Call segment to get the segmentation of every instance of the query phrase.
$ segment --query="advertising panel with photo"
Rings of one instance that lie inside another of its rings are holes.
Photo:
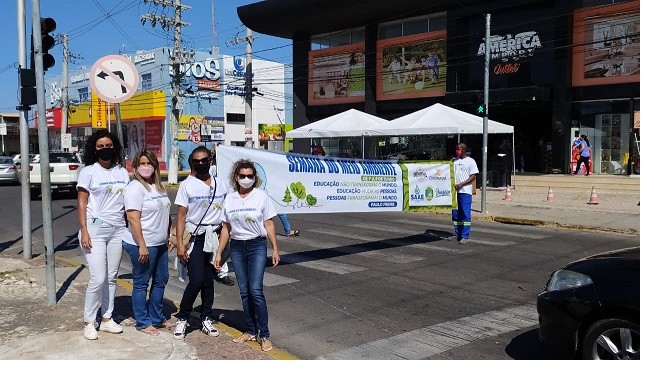
[[[615,5],[589,8],[575,12],[573,39],[574,46],[572,80],[573,86],[579,86],[640,82],[640,1],[634,1]]]
[[[309,52],[309,78],[308,101],[309,105],[330,105],[334,104],[364,102],[365,96],[365,62],[364,45],[361,43],[343,46]]]
[[[178,128],[178,140],[183,141],[191,141],[194,135],[198,135],[201,142],[217,141],[223,139],[224,129],[224,117],[207,116],[196,114],[186,114],[180,116]]]
[[[446,31],[438,31],[418,35],[380,40],[377,44],[377,100],[386,100],[444,96],[446,87],[446,63],[447,59],[446,44]]]
[[[139,150],[146,148],[146,140],[145,122],[138,122],[131,122],[127,124],[127,155],[130,160],[137,154]]]

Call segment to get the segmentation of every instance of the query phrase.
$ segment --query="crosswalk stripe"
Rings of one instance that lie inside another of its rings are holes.
[[[383,239],[384,242],[392,246],[403,246],[424,249],[432,251],[439,251],[458,254],[470,252],[473,250],[454,249],[436,246],[431,244],[413,243],[407,240],[397,239]],[[360,235],[359,234],[355,235],[348,234],[341,231],[334,231],[317,228],[309,230],[312,232],[352,239],[373,242],[379,241],[381,237],[375,237]]]
[[[538,324],[538,316],[534,304],[528,304],[479,314],[430,326],[350,348],[320,358],[325,359],[337,360],[341,359],[348,360],[373,359],[377,360],[424,359],[434,355],[442,353],[450,349],[468,344],[481,339],[492,337]]]
[[[422,260],[426,258],[418,256],[388,252],[385,250],[375,250],[371,251],[367,248],[363,248],[351,245],[343,246],[338,246],[337,244],[324,241],[321,241],[297,237],[288,238],[284,237],[281,241],[295,242],[296,243],[303,246],[322,249],[328,249],[337,252],[349,255],[355,255],[362,256],[367,258],[385,261],[393,263],[397,263],[404,264]]]
[[[339,274],[344,274],[368,270],[364,267],[356,266],[324,259],[319,259],[300,254],[296,254],[280,251],[281,261],[285,263],[299,265],[307,268]]]
[[[299,280],[283,276],[270,273],[267,270],[264,275],[263,285],[269,287],[286,284],[297,282],[299,281]]]
[[[480,228],[473,225],[472,232],[476,232],[485,233],[508,236],[522,238],[526,238],[531,239],[538,240],[553,237],[549,235],[545,235],[533,234],[522,232],[514,232],[506,230]],[[441,224],[429,222],[424,222],[407,219],[398,219],[393,221],[395,222],[408,225],[415,225],[432,228],[441,228],[450,231],[454,230],[452,224]]]
[[[364,229],[380,231],[392,233],[405,233],[420,234],[425,232],[418,230],[410,230],[405,226],[397,227],[399,226],[393,226],[374,224],[368,224],[362,223],[356,224],[351,226]],[[511,245],[517,242],[511,241],[490,241],[475,239],[471,239],[468,241],[489,246],[506,246]]]

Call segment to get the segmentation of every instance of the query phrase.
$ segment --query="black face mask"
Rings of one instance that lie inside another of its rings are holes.
[[[199,163],[201,164],[196,164],[195,163],[194,168],[197,174],[202,175],[208,174],[209,173],[210,165],[209,163]]]
[[[96,149],[96,154],[100,160],[105,161],[109,161],[113,159],[114,159],[115,153],[115,149],[113,148],[102,148],[97,150]]]

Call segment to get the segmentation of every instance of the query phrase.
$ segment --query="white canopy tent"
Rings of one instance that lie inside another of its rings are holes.
[[[290,138],[322,138],[345,137],[361,137],[362,155],[363,153],[365,136],[385,136],[384,128],[388,125],[389,121],[355,109],[350,109],[343,112],[320,120],[287,132],[286,136]]]

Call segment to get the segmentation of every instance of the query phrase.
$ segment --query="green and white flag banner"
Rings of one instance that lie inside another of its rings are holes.
[[[218,176],[228,182],[233,163],[241,159],[248,159],[254,163],[260,182],[259,188],[267,191],[273,201],[277,212],[290,214],[298,213],[381,212],[419,210],[450,209],[457,203],[453,189],[453,163],[444,161],[427,161],[399,162],[395,160],[376,160],[330,157],[278,152],[225,145],[216,147]]]

